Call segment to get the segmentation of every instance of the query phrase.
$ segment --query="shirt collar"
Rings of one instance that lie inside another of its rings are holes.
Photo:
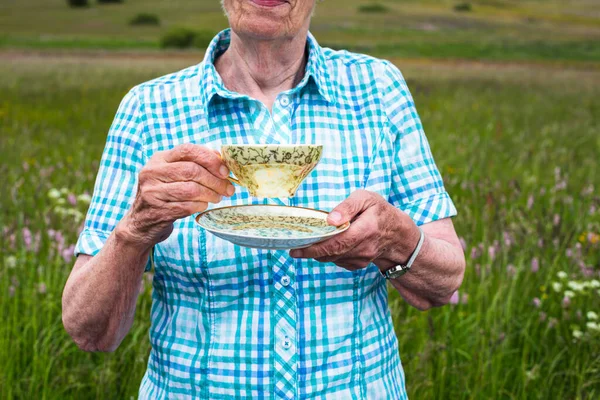
[[[229,91],[224,84],[214,65],[214,60],[229,47],[231,32],[229,28],[216,35],[210,43],[206,51],[202,65],[202,72],[204,88],[202,92],[203,102],[207,108],[210,101],[216,95],[226,98],[249,98],[248,96]],[[308,59],[305,71],[305,75],[302,80],[296,87],[292,89],[292,92],[299,90],[307,85],[309,79],[312,79],[316,85],[319,92],[324,99],[331,103],[335,103],[337,99],[336,94],[323,51],[312,34],[309,32],[307,37]]]

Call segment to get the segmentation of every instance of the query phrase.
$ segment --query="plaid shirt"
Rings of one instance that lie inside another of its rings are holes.
[[[190,217],[176,221],[172,235],[154,247],[153,305],[150,338],[152,348],[139,396],[144,399],[185,398],[216,399],[244,398],[287,399],[406,399],[404,376],[387,299],[387,285],[375,265],[352,273],[331,263],[290,259],[288,252],[241,248],[201,230]],[[246,204],[280,204],[330,210],[359,188],[377,192],[420,224],[455,215],[456,211],[437,170],[412,99],[402,75],[391,63],[367,56],[321,48],[310,33],[307,40],[308,58],[305,76],[296,87],[278,95],[271,113],[264,105],[250,97],[227,90],[212,63],[229,45],[229,30],[225,30],[212,40],[203,63],[137,86],[126,95],[110,129],[84,231],[77,244],[76,253],[96,255],[112,230],[129,208],[135,196],[138,172],[155,152],[190,142],[218,149],[223,144],[258,143],[323,143],[323,159],[290,199],[259,199],[250,197],[245,189],[238,187],[235,196],[223,200],[218,206]]]

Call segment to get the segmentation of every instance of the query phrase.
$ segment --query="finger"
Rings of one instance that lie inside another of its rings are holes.
[[[187,143],[188,144],[183,144],[165,152],[163,156],[164,161],[169,162],[192,161],[206,168],[209,172],[218,177],[226,179],[230,172],[223,162],[220,156],[215,153],[216,152],[204,146]]]
[[[363,240],[369,240],[373,227],[368,218],[359,218],[351,225],[349,229],[342,233],[331,238],[303,249],[292,250],[289,255],[294,258],[311,258],[334,257],[338,257],[348,252],[359,244]]]
[[[154,176],[157,176],[159,180],[166,183],[191,181],[207,187],[217,193],[223,196],[230,196],[234,193],[235,189],[231,183],[227,179],[222,179],[214,175],[202,166],[193,162],[185,161],[169,163],[161,163],[160,167],[156,167],[156,171]]]
[[[365,190],[357,190],[350,195],[347,199],[342,202],[329,213],[327,220],[329,224],[339,226],[351,220],[369,207],[375,200],[374,194]]]
[[[165,202],[206,202],[217,203],[221,201],[222,196],[207,187],[194,182],[172,182],[159,185],[154,189],[156,192],[155,194],[157,198]]]

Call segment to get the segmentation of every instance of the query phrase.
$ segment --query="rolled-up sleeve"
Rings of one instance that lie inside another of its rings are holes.
[[[110,129],[97,176],[90,206],[86,218],[84,228],[80,235],[75,248],[75,254],[85,254],[94,256],[98,253],[117,224],[123,217],[130,207],[136,194],[138,174],[144,163],[143,144],[143,115],[142,104],[134,88],[122,100]]]
[[[383,102],[392,130],[395,134],[391,189],[388,201],[405,212],[419,225],[456,215],[457,211],[453,202],[444,187],[443,181],[434,160],[411,94],[401,73],[394,65],[386,62],[384,70],[380,77],[382,80]]]

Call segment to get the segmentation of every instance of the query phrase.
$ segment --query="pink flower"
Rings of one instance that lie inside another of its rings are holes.
[[[47,289],[46,284],[42,282],[38,286],[38,292],[41,294],[45,294],[47,293]]]
[[[488,254],[490,259],[493,260],[495,259],[496,253],[496,247],[494,246],[489,246],[488,249]]]
[[[527,209],[531,209],[533,207],[534,201],[534,197],[531,193],[531,195],[529,195],[527,202]]]
[[[538,298],[536,296],[533,300],[533,305],[537,308],[539,308],[541,305],[541,300]]]
[[[62,250],[61,254],[65,262],[67,263],[71,262],[72,259],[74,255],[74,250],[75,246],[74,245],[70,245],[72,246],[69,246],[63,250]]]
[[[531,266],[531,271],[534,273],[538,272],[539,268],[539,262],[537,257],[535,257],[532,259]]]
[[[459,240],[463,249],[463,251],[466,251],[467,247],[467,244],[464,238],[462,237],[460,237]]]
[[[24,171],[27,172],[29,169],[29,164],[27,162],[23,162],[22,166]]]
[[[455,291],[452,295],[450,299],[450,304],[451,304],[455,305],[459,303],[459,292],[457,291]]]
[[[507,267],[507,270],[508,274],[512,276],[516,274],[516,269],[513,264],[509,264]]]
[[[504,241],[505,246],[510,247],[512,244],[512,238],[510,234],[506,231],[503,233]]]
[[[23,241],[25,245],[25,246],[28,250],[31,248],[32,242],[32,235],[30,230],[26,227],[22,230]]]
[[[471,250],[471,255],[470,253],[471,259],[477,259],[479,257],[478,250],[476,247],[473,247]]]
[[[594,214],[595,214],[597,210],[595,206],[593,205],[591,205],[589,209],[589,214],[593,215]]]
[[[569,297],[565,296],[564,295],[562,302],[562,306],[566,308],[571,304],[571,301]]]
[[[544,246],[544,242],[542,238],[540,238],[539,237],[538,242],[537,244],[539,248],[543,248]]]
[[[553,220],[553,224],[554,226],[558,226],[560,224],[561,218],[559,214],[554,214]]]
[[[74,194],[70,193],[67,198],[69,204],[72,204],[70,205],[75,206],[77,202],[76,196]]]
[[[573,255],[573,253],[571,248],[567,248],[566,251],[566,257],[571,258]]]

